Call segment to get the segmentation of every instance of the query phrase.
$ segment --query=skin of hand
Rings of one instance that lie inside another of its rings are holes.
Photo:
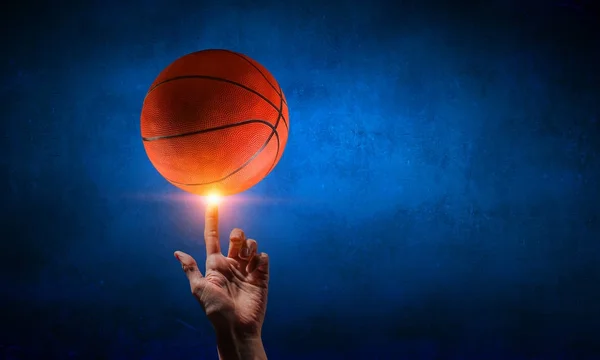
[[[261,332],[266,312],[269,276],[269,259],[266,253],[257,253],[257,241],[248,239],[242,230],[234,229],[230,235],[228,255],[224,256],[221,252],[219,241],[218,220],[218,205],[208,204],[205,217],[206,270],[203,276],[194,257],[177,250],[174,255],[179,261],[189,281],[192,293],[202,307],[216,331],[219,356],[221,360],[238,359],[266,359],[261,337]]]

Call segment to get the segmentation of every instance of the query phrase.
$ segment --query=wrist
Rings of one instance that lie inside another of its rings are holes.
[[[217,337],[217,348],[220,360],[265,360],[267,359],[260,334],[249,336],[241,334],[232,329],[226,329],[222,330],[217,330],[216,339]]]

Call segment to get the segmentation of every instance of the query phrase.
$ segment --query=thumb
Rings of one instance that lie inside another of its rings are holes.
[[[177,250],[174,254],[175,258],[179,261],[190,283],[191,288],[193,293],[195,293],[203,287],[205,280],[201,272],[198,267],[197,263],[193,257],[185,253]]]

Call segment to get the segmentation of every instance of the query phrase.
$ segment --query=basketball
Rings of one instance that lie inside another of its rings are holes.
[[[256,61],[242,54],[226,50],[204,50],[186,55],[176,60],[162,71],[151,85],[144,100],[141,115],[141,135],[147,156],[158,172],[170,183],[187,192],[203,196],[211,194],[230,195],[242,192],[254,186],[272,171],[280,159],[287,143],[289,127],[289,117],[286,99],[277,81],[269,71]]]

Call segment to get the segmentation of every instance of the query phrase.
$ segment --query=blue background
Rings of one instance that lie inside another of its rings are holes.
[[[265,65],[278,79],[290,104],[291,136],[280,164],[262,183],[245,193],[226,200],[221,209],[224,239],[232,227],[242,227],[271,257],[272,276],[264,340],[270,359],[600,359],[599,181],[600,58],[596,9],[590,2],[516,1],[461,2],[443,6],[432,1],[342,1],[290,3],[264,0],[180,1],[24,3],[2,10],[1,156],[0,359],[167,359],[216,358],[214,334],[172,253],[176,248],[203,258],[203,202],[172,187],[151,167],[140,140],[139,115],[145,92],[159,71],[180,55],[207,48],[225,48],[245,53]]]

